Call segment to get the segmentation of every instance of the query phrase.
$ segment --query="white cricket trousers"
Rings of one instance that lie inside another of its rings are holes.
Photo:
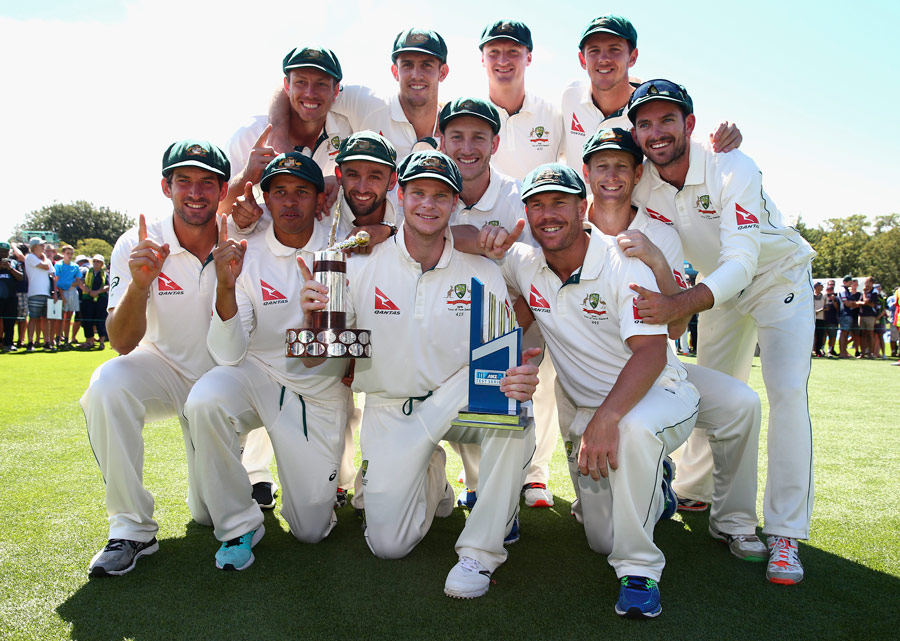
[[[452,427],[450,423],[467,403],[468,367],[464,367],[424,400],[390,399],[367,394],[360,433],[366,517],[366,540],[373,553],[379,558],[401,558],[408,554],[427,533],[447,486],[446,473],[434,473],[435,465],[429,465],[441,440],[480,444],[482,453],[479,471],[478,501],[469,516],[455,548],[458,555],[474,558],[492,572],[508,557],[502,541],[510,529],[518,507],[519,495],[534,446],[533,421],[523,431]]]
[[[665,385],[657,384],[619,421],[618,470],[610,469],[609,478],[597,480],[579,474],[578,463],[582,435],[597,408],[578,408],[572,421],[566,424],[565,440],[570,472],[581,510],[586,537],[590,548],[597,553],[606,554],[618,577],[637,575],[659,580],[665,564],[665,557],[653,541],[653,530],[664,509],[664,498],[661,488],[663,459],[686,440],[697,418],[699,395],[693,385],[685,381],[669,381]]]
[[[759,343],[762,372],[770,407],[767,442],[768,456],[768,472],[763,505],[765,534],[807,539],[814,497],[813,485],[812,432],[809,414],[807,387],[810,372],[815,320],[808,262],[803,265],[773,270],[756,278],[742,295],[700,315],[698,345],[698,364],[729,374],[743,381],[748,379],[756,344]],[[679,464],[675,488],[679,496],[708,502],[714,491],[712,479],[712,455],[705,431],[697,430],[689,438]]]
[[[347,399],[343,395],[338,401],[325,403],[291,392],[272,379],[255,363],[245,360],[239,366],[215,367],[198,380],[187,399],[185,409],[195,450],[196,487],[200,506],[206,510],[206,514],[194,516],[199,522],[213,526],[216,538],[221,541],[233,539],[259,527],[263,522],[262,512],[251,496],[252,488],[240,459],[240,435],[261,426],[265,427],[273,446],[282,488],[282,515],[288,523],[292,533],[300,542],[317,543],[329,534],[335,524],[334,505],[347,411]]]
[[[194,381],[185,377],[160,357],[150,351],[138,349],[128,354],[113,358],[95,369],[88,388],[80,400],[86,419],[89,440],[106,485],[106,501],[109,523],[109,537],[148,542],[154,538],[158,530],[157,522],[153,518],[154,498],[143,486],[144,443],[142,433],[145,423],[178,416],[181,424],[187,457],[188,483],[188,506],[193,516],[198,512],[194,479],[193,452],[187,424],[182,414],[182,408]]]

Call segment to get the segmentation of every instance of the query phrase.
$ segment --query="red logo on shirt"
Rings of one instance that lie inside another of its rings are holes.
[[[585,134],[585,132],[577,117],[573,111],[572,117],[571,128],[571,132],[576,133]]]
[[[632,306],[634,321],[636,323],[643,323],[643,321],[639,311],[637,307],[637,298],[633,298],[632,302]]]
[[[755,225],[759,224],[757,217],[736,203],[735,205],[736,209],[736,217],[738,226]]]
[[[400,312],[399,309],[394,302],[377,287],[375,287],[375,302],[374,309],[377,310]]]
[[[547,301],[536,289],[533,284],[530,291],[529,304],[533,310],[550,311],[550,307]]]
[[[287,297],[280,292],[275,288],[264,281],[260,278],[260,283],[263,301],[287,300]]]
[[[688,287],[683,277],[677,270],[673,269],[673,275],[677,284],[678,284],[680,288],[685,289]]]
[[[662,222],[668,225],[673,225],[672,221],[663,215],[656,211],[646,207],[647,214],[652,218],[660,222]]]
[[[157,283],[159,291],[183,291],[181,287],[170,278],[164,274],[165,273],[160,272]]]

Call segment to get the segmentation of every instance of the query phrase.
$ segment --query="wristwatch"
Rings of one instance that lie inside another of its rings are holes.
[[[389,237],[392,237],[397,234],[398,230],[398,228],[393,224],[389,222],[385,221],[381,221],[380,224],[385,226],[389,228],[390,229],[390,233]]]

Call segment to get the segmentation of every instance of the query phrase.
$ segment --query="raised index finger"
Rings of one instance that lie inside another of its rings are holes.
[[[228,238],[228,232],[227,215],[223,215],[219,216],[218,239],[218,245],[221,247],[227,242]]]
[[[312,274],[306,264],[304,260],[301,256],[297,256],[297,262],[300,269],[302,278],[303,278],[304,282],[309,281],[313,279]]]
[[[142,212],[139,216],[138,237],[140,243],[147,239],[147,230],[145,216]]]
[[[267,140],[269,135],[272,130],[272,125],[270,122],[265,128],[258,138],[254,144],[254,148],[264,147],[267,146]]]
[[[523,232],[526,223],[524,219],[520,218],[517,221],[513,229],[509,234],[505,242],[504,243],[504,247],[508,249],[515,242],[516,242]]]

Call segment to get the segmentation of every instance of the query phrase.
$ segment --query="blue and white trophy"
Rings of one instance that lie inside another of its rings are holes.
[[[515,399],[507,397],[500,389],[500,382],[507,370],[521,364],[522,329],[516,326],[515,313],[505,300],[489,292],[486,298],[484,285],[476,278],[472,278],[471,289],[470,335],[469,403],[452,423],[455,426],[523,430],[528,423],[527,410]]]

